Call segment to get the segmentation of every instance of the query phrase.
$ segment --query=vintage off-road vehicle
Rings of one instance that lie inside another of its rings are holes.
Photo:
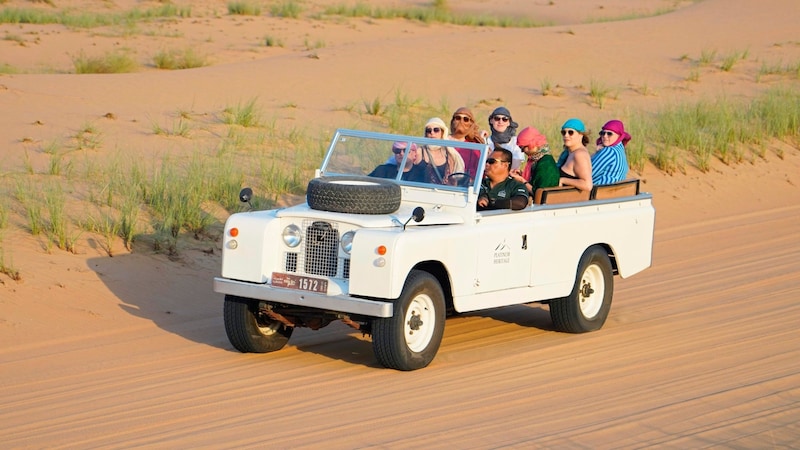
[[[651,194],[639,192],[638,179],[595,188],[588,194],[569,188],[551,188],[538,191],[534,203],[522,210],[475,210],[488,149],[485,145],[340,129],[335,133],[323,163],[308,186],[306,203],[281,209],[231,214],[224,228],[221,276],[214,279],[214,291],[224,294],[224,323],[230,343],[241,352],[272,352],[284,347],[296,327],[322,328],[337,319],[371,336],[377,362],[390,369],[413,370],[427,366],[439,350],[447,315],[532,302],[548,303],[555,330],[578,333],[601,329],[609,313],[613,292],[613,276],[629,277],[651,266],[654,214]],[[446,145],[480,153],[479,167],[470,168],[476,177],[458,173],[437,183],[403,181],[401,169],[393,180],[366,176],[377,166],[387,162],[394,142],[404,142],[407,148]],[[246,202],[254,194],[245,188],[239,196]]]

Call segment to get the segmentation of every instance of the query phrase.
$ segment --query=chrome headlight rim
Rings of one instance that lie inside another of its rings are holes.
[[[282,238],[285,245],[290,248],[294,248],[300,245],[302,241],[302,232],[299,226],[294,224],[290,224],[285,227],[282,232]]]
[[[348,255],[351,253],[353,240],[355,235],[355,231],[351,230],[346,232],[341,236],[340,241],[340,246],[343,251]]]

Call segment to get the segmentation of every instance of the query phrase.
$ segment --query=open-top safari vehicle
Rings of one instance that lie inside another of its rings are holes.
[[[375,355],[382,366],[409,371],[427,366],[440,348],[447,315],[532,302],[547,303],[555,330],[578,333],[601,329],[612,305],[614,275],[630,277],[651,265],[654,216],[651,194],[639,192],[638,179],[596,188],[590,193],[555,187],[537,193],[536,201],[523,210],[475,211],[487,146],[458,142],[457,147],[481,153],[475,178],[459,173],[441,184],[404,181],[400,170],[394,180],[366,176],[378,165],[385,163],[394,142],[405,142],[406,148],[457,144],[451,141],[340,129],[335,133],[325,158],[308,187],[306,203],[286,208],[233,214],[225,223],[221,276],[214,278],[214,291],[224,294],[224,323],[231,345],[243,352],[272,352],[284,347],[297,326],[318,329],[338,320],[371,336]],[[253,192],[245,188],[240,199],[248,201]]]

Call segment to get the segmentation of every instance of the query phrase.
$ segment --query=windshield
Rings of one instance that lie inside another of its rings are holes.
[[[431,186],[464,191],[471,187],[477,189],[483,171],[487,150],[486,145],[449,140],[441,140],[410,136],[340,129],[336,132],[320,171],[320,175],[357,175],[393,179],[401,184]]]

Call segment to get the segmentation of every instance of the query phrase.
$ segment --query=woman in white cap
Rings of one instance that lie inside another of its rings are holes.
[[[450,184],[449,176],[454,173],[463,173],[465,169],[464,163],[462,158],[454,148],[445,146],[422,145],[422,158],[428,165],[426,182],[440,184]],[[449,131],[442,119],[435,117],[429,120],[425,126],[425,137],[432,139],[449,139]]]

